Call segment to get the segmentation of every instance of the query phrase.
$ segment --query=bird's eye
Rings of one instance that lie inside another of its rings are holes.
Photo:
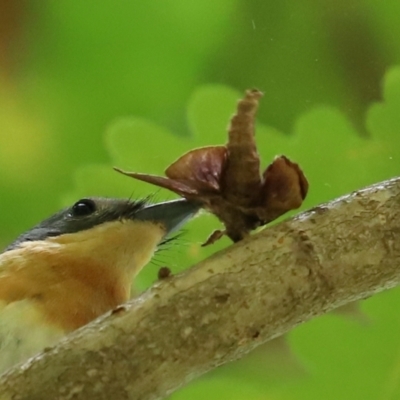
[[[96,205],[94,201],[90,199],[81,199],[73,205],[71,211],[71,215],[76,217],[85,216],[89,215],[96,211]]]

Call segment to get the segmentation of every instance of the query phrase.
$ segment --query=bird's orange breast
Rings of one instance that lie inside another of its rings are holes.
[[[69,332],[84,325],[105,312],[128,300],[130,289],[130,281],[114,268],[103,265],[99,260],[88,257],[75,257],[67,252],[59,252],[56,246],[43,245],[39,242],[33,242],[26,246],[4,253],[0,257],[0,302],[7,304],[23,300],[29,300],[43,316],[43,320],[47,323],[64,331]]]

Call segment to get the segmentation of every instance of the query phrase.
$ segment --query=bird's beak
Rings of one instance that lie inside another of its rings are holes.
[[[135,215],[135,219],[160,223],[166,228],[166,235],[176,231],[198,212],[200,208],[200,204],[195,202],[189,201],[184,199],[175,200],[149,205],[139,211]]]

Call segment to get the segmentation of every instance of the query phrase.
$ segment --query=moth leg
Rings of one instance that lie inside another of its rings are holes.
[[[225,235],[226,235],[226,230],[216,230],[211,233],[211,234],[201,246],[204,247],[214,243],[220,239]]]

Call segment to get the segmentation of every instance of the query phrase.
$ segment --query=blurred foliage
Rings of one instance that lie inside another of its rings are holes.
[[[168,0],[148,2],[93,2],[0,0],[0,237],[3,246],[19,233],[62,206],[88,195],[141,196],[154,192],[151,186],[131,180],[111,170],[112,165],[135,171],[160,174],[177,156],[194,147],[224,143],[226,126],[238,99],[246,88],[256,87],[266,92],[260,107],[257,140],[265,166],[277,154],[284,154],[301,164],[310,182],[310,192],[303,209],[367,185],[400,174],[400,67],[400,11],[400,2],[371,0],[311,0],[278,2],[261,0],[225,0],[194,2]],[[393,290],[363,302],[366,323],[336,315],[327,315],[295,329],[286,340],[272,341],[245,359],[214,371],[175,394],[172,398],[297,399],[400,399],[400,321],[396,312],[400,304],[400,290]],[[205,214],[189,224],[184,235],[169,249],[156,255],[155,260],[140,276],[138,286],[143,289],[156,279],[157,265],[169,265],[175,273],[229,244],[227,239],[205,250],[198,245],[218,224],[214,217]],[[160,189],[154,197],[161,200],[174,197]]]

